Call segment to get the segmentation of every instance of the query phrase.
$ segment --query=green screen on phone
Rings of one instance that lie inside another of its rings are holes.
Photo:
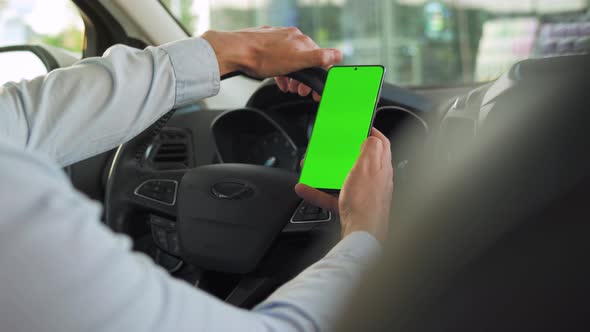
[[[384,71],[383,66],[335,66],[329,70],[307,151],[304,164],[299,182],[315,188],[327,190],[340,190],[347,175],[359,156],[361,146],[369,134],[377,102],[379,97]]]

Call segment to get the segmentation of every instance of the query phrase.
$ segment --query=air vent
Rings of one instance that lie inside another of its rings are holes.
[[[148,159],[154,168],[161,169],[169,169],[190,168],[194,167],[191,139],[190,138],[190,133],[184,130],[176,128],[164,128],[154,140],[151,151],[149,151]]]
[[[154,157],[153,161],[156,163],[182,163],[188,166],[188,152],[186,144],[178,143],[165,143],[160,145]]]

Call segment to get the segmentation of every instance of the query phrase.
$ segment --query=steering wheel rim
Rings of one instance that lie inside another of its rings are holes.
[[[223,174],[216,181],[223,178],[224,182],[232,182],[232,179],[245,180],[240,177],[241,172],[251,173],[251,178],[246,181],[257,193],[272,190],[271,182],[279,181],[281,190],[275,190],[270,196],[278,198],[271,202],[277,209],[284,208],[288,215],[276,213],[275,221],[264,224],[272,229],[266,233],[266,240],[262,241],[250,251],[242,253],[242,257],[248,257],[249,261],[245,263],[238,260],[227,260],[220,265],[219,261],[206,261],[212,257],[194,257],[197,249],[188,247],[192,254],[185,255],[183,252],[191,241],[179,231],[177,239],[181,251],[178,256],[191,263],[207,270],[244,274],[254,270],[270,246],[289,222],[290,218],[297,209],[301,201],[294,193],[293,186],[297,181],[297,174],[285,171],[268,169],[261,166],[221,164],[202,166],[191,169],[159,170],[151,168],[146,162],[145,156],[150,144],[174,113],[170,111],[149,128],[128,142],[120,145],[115,154],[108,174],[105,199],[105,223],[116,232],[123,233],[135,238],[138,232],[136,228],[138,216],[147,220],[152,226],[156,223],[169,227],[171,221],[176,222],[179,230],[199,234],[204,230],[187,222],[179,222],[179,214],[188,218],[209,219],[211,215],[204,218],[179,212],[179,205],[191,207],[183,197],[184,193],[194,191],[196,180],[191,184],[185,186],[183,180],[187,177],[198,179],[208,172]],[[321,68],[309,68],[301,71],[285,75],[309,86],[315,91],[322,92],[327,72]],[[172,188],[172,199],[165,204],[141,195],[142,185],[152,183],[157,180],[164,188]],[[204,181],[201,185],[201,194],[214,204],[217,197],[211,182]],[[289,231],[306,232],[309,228],[294,225]],[[262,219],[269,216],[257,215],[255,219]],[[262,184],[258,179],[265,177],[266,183]],[[232,74],[221,78],[225,79],[236,75]],[[230,210],[216,206],[220,211]],[[209,247],[215,247],[215,243],[209,243]],[[332,218],[332,222],[337,223],[337,218]],[[255,213],[255,209],[249,209],[250,213]],[[225,203],[233,202],[230,197]],[[228,268],[230,263],[236,268]],[[235,234],[233,238],[242,238]],[[239,190],[236,195],[243,195]],[[256,249],[261,252],[255,254]]]

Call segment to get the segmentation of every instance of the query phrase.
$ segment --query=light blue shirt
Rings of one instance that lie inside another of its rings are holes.
[[[230,306],[182,281],[172,278],[145,255],[131,251],[131,240],[126,236],[114,233],[99,221],[102,207],[73,188],[61,167],[111,149],[135,136],[171,109],[215,95],[220,87],[218,65],[214,52],[205,39],[193,38],[141,51],[122,46],[114,46],[101,58],[86,59],[69,68],[57,70],[28,82],[10,83],[0,88],[0,299],[0,331],[26,331],[303,331],[330,330],[364,269],[380,250],[378,242],[368,233],[356,232],[343,239],[325,257],[283,286],[253,310],[249,311]]]

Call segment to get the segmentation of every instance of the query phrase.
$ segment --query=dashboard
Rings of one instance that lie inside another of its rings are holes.
[[[259,165],[296,172],[300,171],[300,161],[304,157],[314,124],[318,105],[312,98],[303,98],[295,94],[281,93],[271,80],[262,83],[244,107],[231,110],[196,110],[195,106],[178,110],[165,127],[154,139],[145,158],[154,168],[167,169],[177,165],[191,168],[216,163],[241,163]],[[411,90],[384,83],[373,125],[390,139],[393,159],[392,163],[396,173],[396,190],[403,190],[404,183],[420,170],[420,166],[428,164],[434,150],[440,151],[441,145],[434,146],[433,142],[439,142],[440,124],[458,97],[468,95],[474,86],[445,89]],[[179,139],[179,133],[185,135]]]
[[[162,132],[154,138],[146,157],[154,168],[167,169],[178,167],[195,167],[217,163],[247,163],[298,171],[300,159],[304,156],[315,119],[318,104],[310,98],[303,98],[293,94],[282,94],[270,80],[262,83],[243,108],[231,110],[223,109],[199,109],[198,104],[177,110]],[[440,135],[439,128],[442,120],[459,97],[468,95],[476,86],[469,86],[446,88],[407,89],[385,82],[373,125],[390,138],[397,183],[401,183],[412,168],[421,163],[425,163],[424,157],[415,151],[432,152],[435,148],[432,143]],[[114,150],[73,165],[72,170],[72,181],[77,188],[96,200],[103,201],[105,184]],[[179,137],[179,128],[184,136]],[[401,138],[412,137],[410,141]],[[97,173],[103,176],[92,176]]]
[[[216,163],[233,162],[255,164],[297,171],[300,160],[304,155],[314,122],[318,104],[311,99],[280,92],[271,80],[260,84],[243,108],[234,110],[220,109],[199,109],[199,105],[193,105],[177,110],[162,132],[152,140],[149,158],[155,168],[194,167]],[[391,139],[393,161],[396,171],[396,183],[403,182],[404,177],[416,167],[452,160],[462,153],[462,142],[473,140],[484,131],[483,123],[490,123],[503,116],[502,107],[494,105],[505,96],[515,95],[515,89],[534,88],[540,73],[570,73],[572,68],[578,68],[586,62],[586,56],[566,56],[555,58],[525,60],[515,65],[504,75],[492,82],[451,87],[410,87],[402,88],[389,83],[384,83],[374,125]],[[71,180],[75,187],[95,200],[104,201],[106,180],[114,152],[113,150],[72,165],[70,171]]]
[[[311,98],[304,98],[291,94],[280,94],[271,82],[262,85],[250,99],[245,108],[223,112],[211,123],[211,133],[215,148],[215,155],[218,162],[245,163],[279,168],[291,171],[299,171],[299,162],[304,156],[314,124],[318,106]],[[410,166],[416,156],[416,147],[420,150],[425,150],[430,128],[429,122],[436,121],[436,113],[431,102],[422,96],[389,84],[385,84],[375,117],[374,126],[385,134],[391,140],[394,167],[401,169]],[[406,143],[409,136],[412,144]]]
[[[282,127],[263,112],[254,108],[243,108],[222,113],[212,124],[211,129],[216,147],[216,154],[219,162],[226,163],[241,163],[258,165],[289,170],[296,170],[301,156],[300,149]]]

